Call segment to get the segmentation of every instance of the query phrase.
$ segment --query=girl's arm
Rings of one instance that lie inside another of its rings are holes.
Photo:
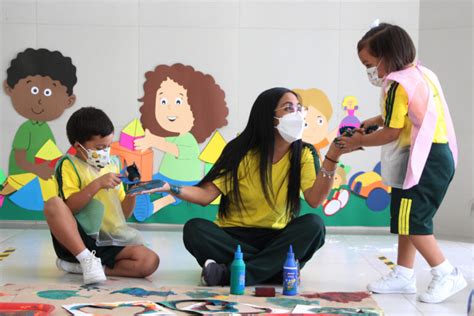
[[[350,137],[341,137],[336,141],[338,145],[346,149],[353,150],[362,147],[366,147],[379,146],[387,144],[392,142],[398,139],[402,131],[402,128],[392,128],[384,126],[381,130],[375,132],[370,134],[363,134],[359,132],[354,133],[354,135]]]
[[[306,201],[312,208],[316,208],[324,202],[332,188],[335,172],[337,167],[337,163],[341,154],[347,152],[337,148],[334,143],[332,143],[326,155],[327,158],[322,162],[322,167],[315,180],[312,187],[308,188],[303,194]]]
[[[373,117],[363,121],[361,124],[362,129],[363,128],[366,128],[373,125],[382,126],[383,126],[384,122],[384,121],[381,115],[379,115],[374,117]]]

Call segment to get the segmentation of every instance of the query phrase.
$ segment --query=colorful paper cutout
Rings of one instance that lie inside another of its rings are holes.
[[[61,157],[62,155],[61,151],[60,151],[56,145],[52,140],[48,140],[40,149],[35,156],[35,158],[41,162],[48,161],[52,161],[57,159]]]
[[[0,185],[1,185],[5,182],[6,178],[6,176],[2,169],[0,169]]]
[[[22,174],[12,175],[7,178],[7,182],[10,186],[16,190],[18,190],[37,177],[37,176],[32,173],[26,173]]]
[[[366,203],[369,209],[373,211],[378,212],[383,210],[389,205],[390,201],[390,196],[391,188],[383,183],[382,178],[380,174],[380,162],[375,166],[373,171],[365,172],[358,172],[353,175],[349,181],[349,185],[352,192],[362,197],[366,198]]]
[[[133,137],[140,137],[145,135],[145,133],[143,128],[139,120],[137,119],[135,119],[127,125],[122,131],[124,133]]]
[[[28,210],[38,211],[42,211],[44,208],[43,196],[42,196],[40,183],[37,177],[36,177],[28,183],[22,187],[17,191],[9,196],[9,199],[16,205]]]
[[[82,310],[87,308],[105,310],[111,310],[123,308],[138,307],[142,309],[141,311],[133,314],[134,315],[145,315],[149,316],[160,315],[174,315],[174,313],[168,311],[162,307],[153,302],[149,301],[131,301],[129,302],[122,302],[100,303],[82,303],[78,304],[62,305],[63,308],[67,310],[70,314],[78,316],[91,316],[99,314],[86,312]]]
[[[144,103],[140,108],[141,116],[140,120],[146,130],[144,137],[135,141],[135,146],[140,150],[152,147],[163,152],[164,154],[159,167],[158,174],[170,179],[169,183],[176,185],[183,185],[187,183],[197,183],[202,179],[203,173],[202,164],[199,159],[200,153],[199,144],[204,142],[217,129],[227,125],[228,109],[224,92],[211,75],[202,73],[191,66],[179,64],[169,65],[160,65],[145,74],[144,95],[140,100]],[[154,213],[170,204],[177,205],[182,201],[170,195],[165,195],[154,202]]]
[[[111,155],[117,155],[120,159],[120,163],[122,166],[126,165],[130,165],[135,163],[137,167],[140,172],[142,181],[148,181],[152,180],[153,168],[153,150],[149,149],[143,152],[131,150],[120,145],[118,141],[111,144]]]
[[[347,116],[345,116],[342,120],[339,125],[339,131],[338,135],[341,135],[340,130],[346,128],[359,128],[361,123],[359,119],[355,116],[355,111],[359,109],[358,102],[357,98],[354,96],[346,96],[343,100],[342,105],[344,110],[347,111]]]
[[[38,178],[39,180],[43,201],[47,201],[51,198],[57,196],[58,196],[58,189],[56,181],[54,177],[53,178],[46,180],[44,180],[40,178]],[[56,162],[58,161],[57,159]]]
[[[220,133],[216,129],[216,131],[211,138],[205,147],[202,151],[199,157],[200,160],[207,163],[214,164],[220,156],[223,150],[226,145],[226,141],[225,140]]]
[[[141,124],[139,120],[135,119],[127,125],[121,132],[120,134],[119,143],[121,146],[133,151],[135,150],[134,140],[144,137],[145,133]]]
[[[5,197],[4,195],[0,195],[0,209],[3,205],[3,204]]]

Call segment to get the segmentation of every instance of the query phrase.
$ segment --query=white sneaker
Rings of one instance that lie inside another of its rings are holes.
[[[394,269],[387,275],[376,281],[369,283],[367,287],[368,290],[375,293],[388,294],[396,293],[405,294],[412,294],[416,293],[416,278],[414,274],[409,280]]]
[[[70,262],[57,258],[56,261],[56,265],[59,270],[69,273],[80,274],[82,274],[82,268],[80,264],[81,263],[76,263]]]
[[[427,291],[421,294],[418,299],[422,302],[429,303],[439,303],[445,300],[463,289],[468,285],[462,274],[458,269],[459,268],[454,268],[453,272],[443,276],[437,275],[432,270],[433,278],[428,287]]]
[[[98,283],[107,280],[101,262],[100,258],[95,257],[95,251],[92,251],[90,256],[82,261],[80,264],[82,268],[84,284]]]

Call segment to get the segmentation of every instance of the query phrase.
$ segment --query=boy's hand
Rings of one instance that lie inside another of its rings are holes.
[[[119,178],[119,174],[113,173],[109,173],[100,177],[95,180],[98,184],[101,189],[110,189],[114,188],[121,183],[121,179]]]
[[[54,174],[54,169],[47,165],[50,163],[47,161],[35,166],[35,168],[34,173],[42,179],[45,180],[51,179]]]

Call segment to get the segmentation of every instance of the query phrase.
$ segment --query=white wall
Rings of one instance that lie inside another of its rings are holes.
[[[230,125],[221,131],[228,141],[245,125],[251,105],[260,91],[275,86],[282,86],[304,88],[316,87],[325,90],[335,110],[332,122],[333,128],[345,115],[339,106],[344,95],[355,95],[359,98],[361,109],[358,116],[362,118],[378,114],[378,91],[368,83],[364,69],[358,61],[355,45],[375,18],[398,24],[407,29],[417,44],[418,32],[419,2],[411,0],[401,1],[229,1],[199,1],[121,0],[93,1],[67,0],[1,0],[1,37],[0,74],[4,80],[10,60],[27,47],[55,49],[71,57],[78,70],[78,82],[75,88],[77,104],[56,121],[50,123],[60,148],[64,151],[68,146],[65,134],[65,123],[72,112],[82,106],[99,106],[109,113],[118,131],[134,117],[139,117],[137,98],[142,96],[145,72],[160,64],[185,63],[213,76],[225,91],[230,111],[228,119]],[[7,169],[10,146],[16,130],[24,119],[16,114],[5,94],[0,92],[0,168]],[[378,148],[345,158],[345,164],[352,165],[354,171],[371,170],[378,159]]]
[[[473,180],[474,176],[473,165],[473,126],[474,118],[473,109],[474,105],[473,96],[474,87],[473,82],[473,0],[420,0],[420,14],[419,55],[420,60],[438,75],[447,99],[453,119],[456,131],[459,150],[459,163],[455,177],[447,195],[435,219],[436,230],[439,234],[454,237],[473,239],[474,235],[473,215],[471,209],[474,193]]]

